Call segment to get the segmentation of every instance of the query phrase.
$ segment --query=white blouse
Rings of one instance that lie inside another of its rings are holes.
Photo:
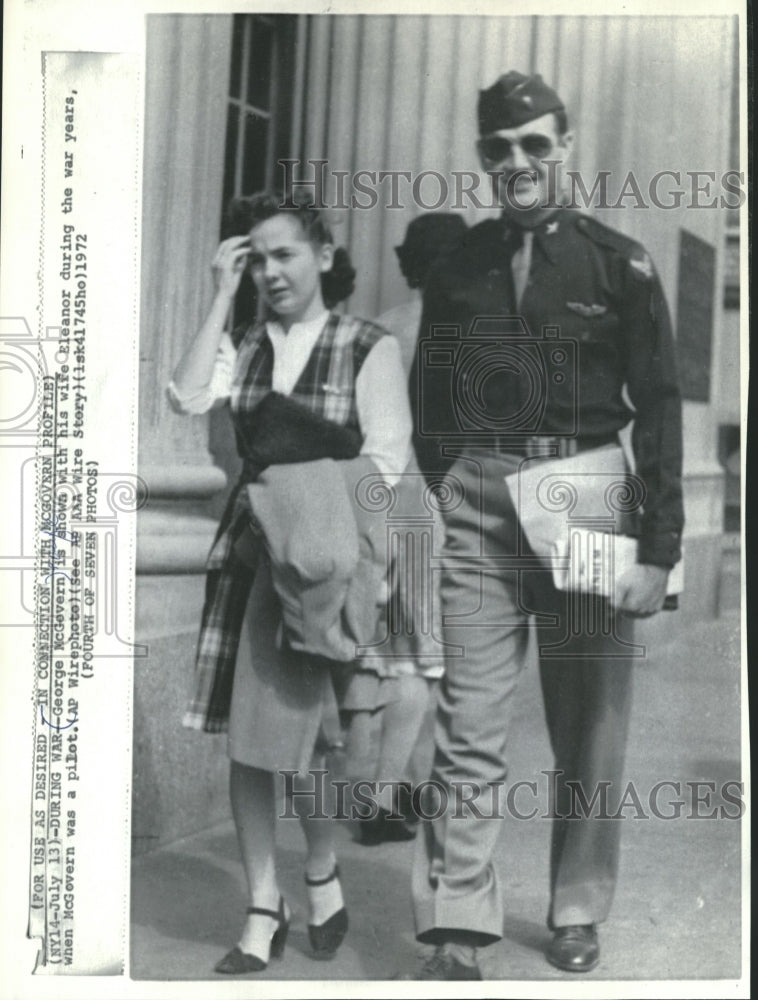
[[[396,481],[408,465],[412,455],[411,444],[412,421],[399,345],[393,336],[385,336],[380,339],[369,352],[356,379],[355,387],[358,418],[364,439],[360,453],[372,459],[385,479],[390,483]],[[293,324],[286,334],[279,322],[266,322],[266,330],[274,352],[272,389],[288,396],[292,392],[330,315],[326,311],[310,321]],[[175,411],[186,414],[201,414],[229,400],[236,355],[236,351],[229,334],[223,333],[210,379],[204,387],[182,395],[171,381],[167,390],[169,400]]]

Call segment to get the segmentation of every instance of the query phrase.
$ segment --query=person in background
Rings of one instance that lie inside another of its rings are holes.
[[[357,822],[358,839],[366,846],[414,838],[418,819],[411,804],[412,789],[429,776],[432,755],[431,696],[445,667],[441,647],[435,643],[432,628],[439,630],[439,574],[419,576],[420,567],[415,567],[416,590],[409,593],[407,546],[412,543],[418,556],[420,535],[417,530],[405,535],[405,552],[399,551],[390,566],[388,626],[392,634],[389,651],[383,656],[359,657],[348,679],[340,704],[346,731],[346,767],[350,780],[390,781],[394,784],[376,793],[374,807]],[[459,245],[468,228],[460,215],[440,212],[419,216],[408,224],[403,243],[395,248],[401,271],[410,289],[422,293],[433,262]],[[397,338],[407,379],[415,351],[421,317],[421,293],[382,314],[376,322]],[[437,510],[422,501],[424,482],[417,469],[408,470],[396,492],[407,510],[432,516],[435,541],[441,547],[444,526]],[[431,601],[430,628],[423,634],[420,586],[427,586]]]
[[[442,212],[430,212],[414,219],[408,224],[403,243],[395,248],[401,272],[409,288],[417,293],[409,300],[387,310],[378,317],[377,323],[396,337],[399,341],[404,369],[409,376],[415,354],[422,312],[423,293],[431,269],[435,262],[458,246],[468,230],[462,215]]]
[[[248,485],[258,483],[265,467],[292,463],[306,431],[314,425],[312,453],[301,454],[296,461],[316,467],[315,459],[362,458],[390,484],[405,470],[410,458],[411,421],[398,344],[375,324],[331,311],[352,292],[354,272],[343,252],[337,267],[333,236],[323,216],[308,206],[263,193],[235,203],[243,234],[223,240],[212,263],[216,292],[208,316],[176,367],[168,396],[178,411],[196,415],[228,400],[243,466],[241,478],[230,498],[208,560],[208,581],[199,642],[195,695],[184,720],[186,726],[214,733],[228,729],[232,810],[248,887],[248,913],[237,944],[215,967],[218,974],[239,975],[260,971],[284,950],[291,913],[281,893],[276,865],[277,771],[296,771],[306,788],[312,787],[305,769],[321,764],[322,733],[334,704],[330,660],[294,649],[282,636],[283,611],[272,581],[271,559],[259,556],[250,570],[242,541],[252,522]],[[308,901],[308,932],[314,958],[332,958],[347,932],[348,922],[334,849],[334,821],[307,816],[308,806],[299,813],[306,841],[305,878]],[[242,272],[249,268],[264,314],[233,337],[225,328]],[[297,430],[288,437],[283,417],[294,420]],[[328,516],[337,494],[322,497]]]

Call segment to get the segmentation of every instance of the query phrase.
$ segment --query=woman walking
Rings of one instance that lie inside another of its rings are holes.
[[[372,323],[329,311],[352,291],[353,272],[343,250],[336,253],[330,229],[317,210],[263,193],[235,203],[240,234],[222,242],[213,263],[216,293],[207,318],[178,365],[168,392],[177,410],[199,414],[228,399],[243,467],[240,482],[230,498],[208,561],[208,583],[198,653],[197,692],[184,724],[216,733],[228,727],[232,810],[249,889],[249,910],[238,943],[216,966],[216,972],[237,975],[259,971],[284,950],[291,912],[279,889],[276,863],[277,771],[305,771],[315,763],[319,739],[334,703],[329,659],[292,647],[283,628],[282,606],[272,582],[270,559],[259,550],[251,558],[249,484],[256,484],[267,465],[362,458],[390,483],[401,474],[410,458],[411,419],[399,351],[394,339]],[[310,818],[299,812],[306,843],[305,878],[309,909],[308,930],[314,958],[331,958],[347,933],[348,922],[334,849],[333,822]],[[240,337],[227,334],[225,327],[242,272],[249,267],[264,315]],[[327,507],[336,497],[322,497]],[[280,510],[277,516],[297,518]]]

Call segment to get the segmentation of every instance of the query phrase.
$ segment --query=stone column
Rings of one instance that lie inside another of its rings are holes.
[[[150,497],[140,529],[138,572],[156,573],[196,571],[201,568],[214,528],[212,519],[204,519],[198,500],[212,496],[225,486],[225,475],[214,466],[208,450],[208,417],[187,418],[171,411],[164,391],[177,360],[201,322],[212,293],[209,264],[219,239],[231,36],[231,17],[166,15],[148,18],[143,201],[142,295],[140,367],[140,474],[146,482]]]
[[[146,850],[228,816],[225,739],[187,731],[180,724],[192,678],[204,583],[203,566],[218,519],[212,515],[212,500],[226,485],[226,474],[215,465],[209,450],[209,418],[178,416],[169,407],[165,390],[179,357],[200,324],[213,296],[209,265],[219,238],[232,29],[232,16],[157,15],[147,17],[140,349],[140,429],[139,470],[149,495],[138,521],[136,633],[149,655],[135,660],[133,831],[135,852]]]

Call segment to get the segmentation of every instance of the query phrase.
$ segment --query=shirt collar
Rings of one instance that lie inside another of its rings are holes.
[[[544,255],[553,265],[557,261],[557,237],[567,221],[560,208],[559,208],[533,228],[523,228],[524,233],[531,232],[534,238],[534,242],[540,249]],[[517,225],[503,216],[506,227]]]
[[[300,340],[304,338],[315,340],[324,327],[330,315],[329,310],[325,310],[309,321],[293,323],[288,332],[285,331],[281,323],[277,320],[266,320],[266,331],[271,341],[294,337]]]

